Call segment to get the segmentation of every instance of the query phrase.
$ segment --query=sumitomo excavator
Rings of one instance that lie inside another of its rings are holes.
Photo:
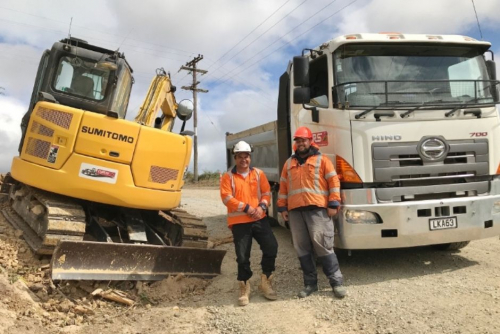
[[[207,249],[207,230],[202,220],[179,209],[181,190],[191,155],[192,133],[183,129],[192,112],[190,101],[177,103],[170,77],[163,69],[157,71],[134,122],[125,119],[133,81],[132,70],[123,53],[92,45],[82,40],[70,37],[54,43],[51,49],[44,52],[41,58],[28,110],[21,122],[22,135],[19,147],[19,156],[14,157],[9,178],[4,182],[3,189],[9,192],[10,206],[2,211],[7,220],[22,231],[27,242],[36,254],[52,254],[51,269],[53,279],[126,280],[159,280],[167,276],[182,273],[195,276],[212,277],[218,274],[225,251]],[[176,117],[183,121],[181,132],[177,134],[172,132]]]

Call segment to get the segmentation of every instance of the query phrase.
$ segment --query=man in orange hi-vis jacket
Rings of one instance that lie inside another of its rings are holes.
[[[250,284],[249,280],[253,274],[250,267],[250,258],[252,238],[258,242],[262,251],[262,258],[261,265],[262,269],[261,280],[259,287],[265,297],[270,300],[277,300],[277,295],[272,286],[273,273],[275,269],[275,261],[277,254],[278,245],[266,215],[266,211],[270,201],[271,192],[268,180],[264,172],[250,166],[252,147],[247,143],[241,140],[232,148],[236,163],[233,168],[222,176],[220,187],[221,198],[228,211],[227,221],[233,235],[238,266],[237,279],[239,283],[240,292],[238,302],[241,307],[249,304],[250,292]]]
[[[337,212],[340,202],[340,183],[332,162],[325,156],[320,153],[318,147],[312,144],[312,134],[310,129],[306,127],[299,127],[294,134],[295,152],[286,162],[282,171],[277,206],[284,220],[289,221],[294,247],[297,253],[303,273],[304,289],[299,292],[298,297],[303,298],[318,290],[316,265],[313,254],[313,250],[321,261],[325,273],[336,297],[341,298],[345,297],[346,291],[343,285],[343,278],[334,249],[334,227],[332,218]]]

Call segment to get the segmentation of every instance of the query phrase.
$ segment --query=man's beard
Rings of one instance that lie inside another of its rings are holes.
[[[305,148],[301,150],[302,149],[297,148],[297,151],[295,151],[299,154],[302,154],[303,155],[308,153],[310,149],[310,147],[306,148]]]

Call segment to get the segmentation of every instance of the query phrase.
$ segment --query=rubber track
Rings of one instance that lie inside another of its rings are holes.
[[[84,211],[80,205],[76,204],[70,199],[26,186],[21,185],[24,196],[16,198],[15,191],[11,196],[13,202],[11,210],[5,210],[2,212],[8,221],[14,226],[23,231],[24,238],[36,254],[51,254],[59,240],[67,240],[82,241],[85,233],[86,224]],[[38,216],[29,209],[29,203],[34,199],[44,207],[43,217]]]

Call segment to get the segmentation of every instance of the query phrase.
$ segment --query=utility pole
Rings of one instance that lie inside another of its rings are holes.
[[[197,92],[206,93],[208,92],[208,90],[198,89],[197,86],[200,82],[196,80],[198,71],[202,75],[206,74],[209,71],[198,69],[196,68],[196,64],[204,58],[200,54],[192,60],[186,63],[185,66],[181,66],[178,72],[182,70],[186,70],[191,72],[193,77],[193,82],[191,86],[182,86],[181,88],[185,90],[191,90],[193,93],[193,98],[194,110],[193,112],[194,116],[193,120],[194,128],[194,138],[193,142],[194,150],[194,182],[198,182],[198,152],[197,129]]]

